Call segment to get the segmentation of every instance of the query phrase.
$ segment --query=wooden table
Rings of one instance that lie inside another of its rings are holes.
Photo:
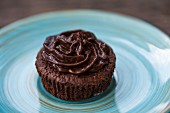
[[[64,10],[73,9],[97,9],[125,14],[134,16],[145,20],[158,27],[168,34],[170,35],[170,0],[1,0],[0,3],[0,27],[2,27],[17,20],[33,15],[45,12],[54,11]]]

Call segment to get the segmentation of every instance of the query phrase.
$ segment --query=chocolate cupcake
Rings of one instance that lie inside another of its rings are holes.
[[[44,43],[42,48],[39,52],[37,56],[35,64],[38,72],[41,78],[41,81],[45,89],[51,94],[61,99],[68,100],[80,100],[89,98],[94,96],[97,94],[102,92],[106,90],[110,84],[112,80],[113,73],[115,66],[116,57],[111,48],[103,42],[96,39],[95,35],[93,33],[81,30],[76,30],[74,31],[69,31],[53,36],[48,37]]]

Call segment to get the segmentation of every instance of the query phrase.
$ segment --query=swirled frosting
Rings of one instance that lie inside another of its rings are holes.
[[[64,32],[60,34],[55,36],[51,36],[47,38],[43,45],[44,49],[43,50],[42,55],[45,61],[46,61],[54,67],[60,72],[66,73],[79,74],[86,72],[95,72],[101,69],[106,65],[108,64],[108,57],[110,49],[106,44],[96,39],[95,35],[93,33],[81,30],[74,30],[76,31],[72,31]]]

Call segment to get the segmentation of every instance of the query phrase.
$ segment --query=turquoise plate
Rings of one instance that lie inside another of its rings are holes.
[[[45,113],[62,112],[97,112],[106,113],[110,112],[121,113],[143,113],[150,112],[148,113],[167,112],[170,108],[170,40],[168,36],[153,26],[141,20],[132,17],[111,13],[97,11],[83,10],[70,11],[54,12],[30,17],[14,23],[0,30],[0,112],[5,113],[15,113],[19,112],[30,113],[47,112]],[[47,36],[57,34],[63,31],[72,30],[74,29],[84,29],[93,32],[98,38],[111,46],[114,50],[117,56],[116,69],[114,75],[116,79],[117,85],[114,89],[112,83],[110,86],[105,92],[95,97],[85,100],[76,102],[70,101],[65,101],[54,97],[44,90],[34,64],[37,53],[40,49],[44,41]]]

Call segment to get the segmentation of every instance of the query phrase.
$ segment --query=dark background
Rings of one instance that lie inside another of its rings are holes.
[[[0,0],[0,28],[8,24],[20,19],[33,15],[40,13],[52,11],[66,10],[73,9],[97,9],[107,11],[116,12],[134,16],[145,20],[158,27],[170,35],[170,0]]]

